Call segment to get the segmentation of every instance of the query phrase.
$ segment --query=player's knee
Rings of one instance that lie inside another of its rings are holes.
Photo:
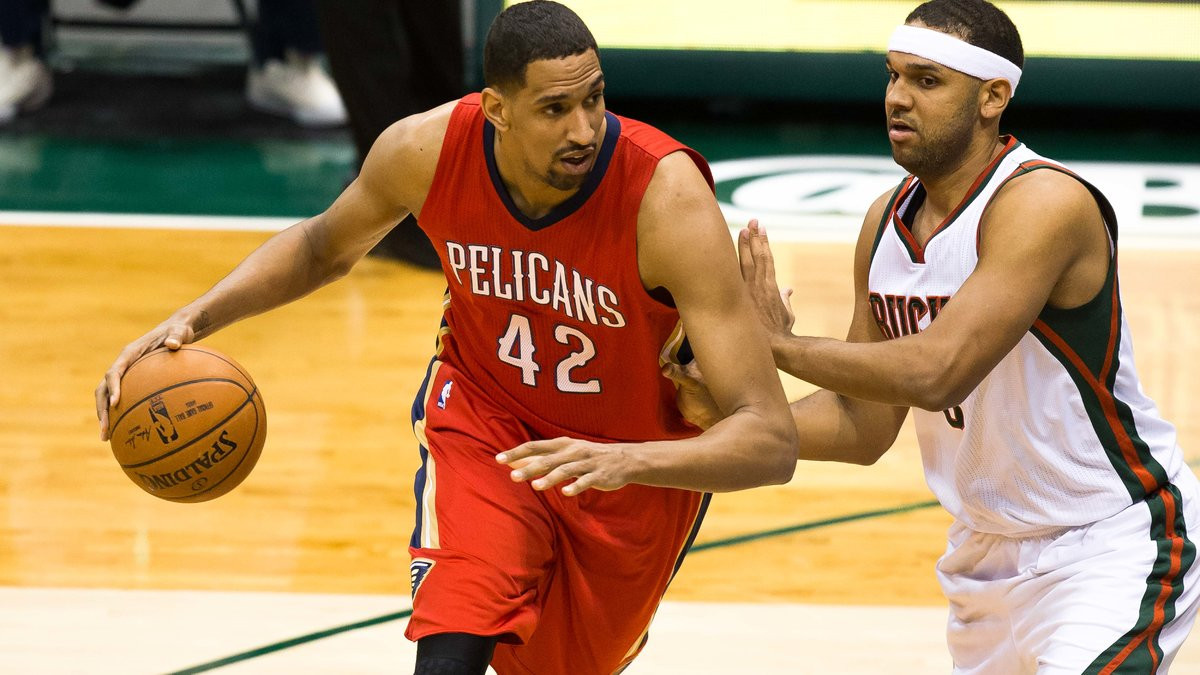
[[[454,633],[429,636],[419,640],[414,675],[484,675],[490,662],[497,641],[496,637]]]

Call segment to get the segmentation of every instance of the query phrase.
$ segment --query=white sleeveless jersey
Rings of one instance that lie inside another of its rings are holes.
[[[1120,302],[1116,273],[1116,221],[1108,201],[1085,181],[1102,209],[1113,246],[1113,260],[1102,291],[1086,305],[1065,311],[1046,306],[1028,332],[958,407],[939,413],[913,409],[927,483],[943,506],[964,525],[976,531],[1011,536],[1029,536],[1094,522],[1116,513],[1160,489],[1187,468],[1172,425],[1161,418],[1153,402],[1142,392],[1134,366],[1131,339]],[[1007,180],[1037,169],[1071,171],[1042,158],[1010,137],[1003,152],[983,171],[962,202],[920,247],[908,228],[926,193],[915,176],[906,178],[891,197],[874,244],[869,271],[869,299],[876,322],[889,339],[925,329],[973,271],[977,263],[980,220],[991,199]]]

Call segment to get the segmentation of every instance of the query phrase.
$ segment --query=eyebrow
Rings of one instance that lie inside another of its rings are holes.
[[[570,97],[569,93],[563,93],[544,95],[534,100],[534,105],[541,105],[566,99]],[[604,75],[600,73],[590,84],[587,89],[590,93],[600,87],[604,82]]]
[[[893,64],[890,57],[885,57],[885,65],[895,70],[900,70],[900,69],[934,73],[941,73],[943,68],[941,65],[934,63],[911,63],[903,64],[899,67]]]

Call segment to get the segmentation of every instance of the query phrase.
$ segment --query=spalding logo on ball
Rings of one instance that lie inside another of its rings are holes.
[[[204,502],[229,492],[244,480],[259,458],[266,436],[266,416],[261,394],[246,371],[229,357],[213,349],[186,344],[176,351],[161,348],[146,354],[128,368],[121,380],[121,399],[110,411],[110,444],[117,461],[132,481],[154,496],[177,502]]]

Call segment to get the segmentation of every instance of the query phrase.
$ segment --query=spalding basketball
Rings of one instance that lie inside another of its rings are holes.
[[[262,396],[246,371],[229,357],[213,349],[188,344],[175,351],[162,347],[143,356],[128,368],[121,379],[120,400],[109,412],[111,449],[128,478],[155,497],[178,502],[197,502],[210,500],[227,493],[243,481],[257,462],[265,441],[266,419]]]

